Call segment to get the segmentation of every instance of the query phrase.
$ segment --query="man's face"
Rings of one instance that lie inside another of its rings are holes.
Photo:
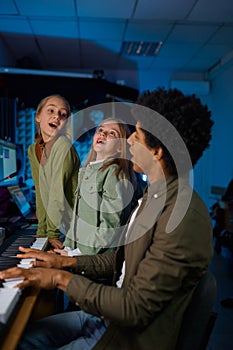
[[[148,175],[149,172],[153,163],[153,150],[147,146],[146,142],[145,141],[145,136],[144,131],[140,128],[140,124],[138,123],[137,122],[135,132],[131,134],[127,141],[129,141],[128,142],[130,146],[129,150],[132,155],[131,161],[132,161],[134,166],[134,170],[139,173],[143,173]]]

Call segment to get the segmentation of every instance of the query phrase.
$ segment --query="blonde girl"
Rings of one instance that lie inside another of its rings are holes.
[[[35,143],[29,146],[28,152],[36,193],[36,213],[38,220],[37,236],[42,237],[48,237],[50,243],[53,248],[62,248],[61,234],[69,229],[70,221],[71,220],[75,197],[74,193],[77,186],[78,178],[78,172],[80,165],[80,161],[78,155],[67,136],[68,127],[68,119],[71,113],[68,101],[63,97],[59,95],[51,95],[41,100],[39,104],[35,116],[35,120],[37,128],[37,132],[35,136]]]
[[[66,237],[63,250],[54,250],[58,253],[71,256],[85,254],[90,254],[105,253],[113,250],[118,240],[123,227],[127,220],[131,209],[130,205],[134,190],[133,185],[133,172],[131,163],[127,158],[127,139],[129,132],[127,125],[120,120],[110,118],[103,121],[98,127],[93,137],[92,147],[90,151],[85,165],[79,171],[79,175],[74,214],[71,227]]]

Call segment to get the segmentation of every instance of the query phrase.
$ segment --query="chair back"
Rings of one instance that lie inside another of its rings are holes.
[[[217,291],[217,287],[215,278],[209,270],[201,279],[198,284],[195,290],[191,301],[184,315],[176,347],[176,350],[205,350],[208,344],[209,339],[217,316],[217,314],[214,310],[214,305],[216,298]]]

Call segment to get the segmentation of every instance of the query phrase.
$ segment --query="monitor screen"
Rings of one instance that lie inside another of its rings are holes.
[[[10,142],[4,141],[5,140],[0,140],[0,185],[1,187],[6,186],[16,185],[18,183],[17,172],[17,164],[16,149],[16,145]]]
[[[8,189],[13,199],[13,200],[24,217],[26,215],[31,211],[31,209],[30,205],[25,196],[21,188],[17,185],[15,186],[9,186]]]

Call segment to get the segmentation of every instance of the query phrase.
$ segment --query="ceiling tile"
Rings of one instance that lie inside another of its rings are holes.
[[[14,54],[15,58],[15,66],[22,66],[27,65],[27,68],[37,68],[41,67],[42,61],[41,62],[41,57],[39,49],[35,41],[35,38],[31,35],[23,35],[7,34],[4,36],[4,40],[8,48],[9,46],[10,48],[12,53]]]
[[[196,1],[197,0],[165,0],[161,1],[143,0],[139,0],[135,11],[134,18],[142,19],[147,19],[170,20],[181,20],[185,19],[187,15]]]
[[[195,56],[195,57],[200,58],[213,58],[217,59],[225,55],[231,50],[232,46],[230,47],[226,45],[221,45],[209,44],[209,43],[203,47]]]
[[[31,51],[32,52],[37,49],[37,47],[35,43],[35,38],[31,35],[26,35],[21,36],[17,34],[6,34],[4,37],[7,43],[15,53],[16,54],[23,52],[26,54]]]
[[[162,46],[160,51],[157,57],[160,58],[170,58],[172,61],[174,58],[182,60],[185,56],[185,58],[190,57],[196,53],[197,53],[200,47],[198,44],[191,43],[186,45],[180,44],[169,43],[167,44]]]
[[[79,40],[69,39],[54,38],[44,37],[38,37],[38,43],[44,56],[47,67],[51,68],[54,66],[55,69],[62,68],[75,68],[80,66],[80,44]]]
[[[129,41],[163,41],[171,29],[172,27],[172,23],[163,24],[161,23],[155,23],[155,21],[149,21],[133,20],[128,22],[125,34],[124,36],[124,40]]]
[[[205,21],[209,22],[213,21],[222,22],[233,22],[233,5],[232,0],[220,0],[222,1],[214,0],[200,0],[202,1],[197,1],[193,9],[188,18],[191,20],[200,21]]]
[[[120,4],[119,1],[113,0],[100,0],[96,1],[90,0],[76,0],[78,12],[78,16],[81,17],[92,18],[90,17],[99,18],[116,18],[123,19],[130,18],[133,12],[134,6],[136,0],[130,0],[124,1],[124,4]]]
[[[132,60],[137,64],[137,68],[141,70],[146,70],[150,69],[151,65],[153,62],[154,58],[152,57],[133,57]]]
[[[39,35],[58,37],[65,38],[63,37],[72,38],[78,38],[78,29],[76,21],[72,20],[67,21],[61,20],[33,20],[35,19],[31,20],[31,25],[33,29],[34,34]]]
[[[232,48],[233,46],[233,25],[231,26],[226,26],[228,25],[224,26],[223,26],[216,31],[215,35],[210,39],[209,43],[216,44],[226,44],[231,45]]]
[[[104,40],[97,40],[96,39],[95,44],[114,53],[119,54],[121,49],[122,42],[118,40],[110,41]]]
[[[76,14],[75,12],[74,1],[72,0],[21,0],[15,0],[16,3],[21,15],[30,16],[51,16],[55,17],[60,16],[64,17],[65,16],[75,16]]]
[[[179,43],[183,43],[183,44],[192,42],[193,43],[204,43],[211,38],[211,37],[216,31],[218,27],[218,26],[214,25],[190,24],[176,24],[168,38],[168,42]]]
[[[186,62],[187,62],[187,58],[182,57],[182,61],[179,57],[167,57],[167,58],[157,56],[159,57],[155,57],[154,60],[151,65],[151,69],[161,69],[166,70],[166,69],[170,70],[181,69]]]
[[[233,0],[165,0],[161,1],[149,0],[48,0],[0,0],[0,27],[1,49],[7,48],[0,57],[0,64],[5,65],[7,54],[10,56],[9,67],[14,60],[18,64],[26,65],[28,59],[29,65],[38,65],[43,69],[71,71],[101,69],[116,72],[112,75],[118,76],[118,72],[123,80],[128,81],[128,77],[122,78],[123,74],[133,74],[138,75],[138,71],[150,72],[167,71],[179,74],[187,72],[196,74],[208,70],[211,65],[220,60],[224,60],[233,47]],[[163,44],[159,53],[155,58],[149,57],[127,57],[120,54],[122,41],[162,41]]]
[[[216,60],[214,58],[210,59],[200,59],[196,58],[190,61],[189,61],[187,65],[184,65],[184,70],[187,70],[195,72],[202,71],[203,73],[207,71],[210,68],[216,63]]]
[[[90,67],[92,61],[92,64],[93,68],[108,68],[112,66],[116,65],[118,56],[115,53],[108,49],[101,46],[96,43],[88,41],[82,41],[81,46],[81,50],[82,66],[86,67]],[[94,56],[94,61],[93,59]]]
[[[9,0],[7,1],[0,1],[0,14],[9,15],[14,15],[18,13],[17,8],[16,8],[13,0]]]
[[[137,70],[138,68],[136,60],[127,57],[121,56],[120,56],[118,60],[118,67],[119,67],[124,70]]]
[[[121,20],[115,21],[117,20],[108,20],[104,21],[98,20],[80,20],[80,36],[82,39],[99,40],[122,40],[123,35],[125,27],[125,21]]]
[[[32,32],[27,19],[23,18],[17,18],[7,17],[3,16],[5,17],[1,17],[0,24],[0,31],[3,32],[8,33],[6,32],[13,33],[28,34],[32,34]]]

